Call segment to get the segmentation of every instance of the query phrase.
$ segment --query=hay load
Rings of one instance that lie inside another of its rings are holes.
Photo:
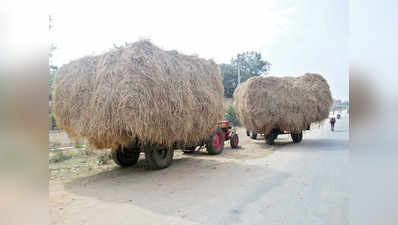
[[[273,128],[278,128],[282,130],[299,133],[307,128],[311,123],[321,121],[328,117],[330,109],[332,105],[332,98],[328,83],[320,74],[307,73],[299,77],[253,77],[238,86],[234,93],[234,104],[238,117],[246,128],[257,133],[269,134]]]
[[[218,121],[223,118],[223,88],[218,67],[213,61],[180,54],[175,51],[164,51],[147,41],[141,41],[116,49],[101,55],[85,57],[74,61],[61,67],[56,74],[54,97],[54,113],[58,124],[73,138],[85,138],[93,145],[98,148],[113,148],[120,145],[125,145],[137,138],[140,142],[159,144],[170,146],[174,143],[190,143],[204,140],[214,129]]]

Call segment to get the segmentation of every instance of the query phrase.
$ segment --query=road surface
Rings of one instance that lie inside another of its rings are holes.
[[[173,225],[206,224],[223,225],[242,224],[275,225],[323,225],[330,224],[341,225],[348,224],[349,205],[348,190],[348,164],[349,152],[348,147],[349,133],[348,118],[343,118],[336,123],[336,131],[332,133],[328,122],[321,126],[313,126],[311,130],[305,132],[302,143],[293,144],[288,134],[280,136],[274,146],[267,146],[260,135],[259,140],[252,140],[246,136],[244,129],[238,129],[242,148],[233,151],[226,142],[224,154],[216,156],[210,156],[200,153],[192,155],[177,154],[171,167],[160,171],[150,171],[140,168],[120,169],[116,167],[112,170],[92,176],[75,179],[65,182],[50,182],[50,210],[51,224],[90,225],[160,225]]]

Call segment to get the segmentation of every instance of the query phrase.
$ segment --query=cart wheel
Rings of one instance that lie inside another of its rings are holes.
[[[270,134],[270,136],[269,134],[266,138],[266,143],[269,145],[273,145],[276,138],[272,137],[274,136]]]
[[[230,141],[231,148],[237,148],[239,143],[239,138],[237,134],[235,133],[234,132],[231,136]]]
[[[206,146],[207,150],[210,155],[214,155],[222,153],[222,152],[224,148],[224,132],[219,128],[217,128],[217,129],[210,137],[206,142]]]
[[[189,147],[185,147],[183,151],[184,153],[189,154],[193,153],[196,149],[196,146],[193,146]]]
[[[147,162],[148,168],[153,170],[162,169],[166,168],[171,165],[173,159],[174,149],[165,147],[155,147],[151,146],[153,147],[148,147],[145,151],[145,157]]]
[[[251,139],[255,140],[256,138],[257,140],[257,133],[253,132],[251,132]]]
[[[111,156],[115,163],[121,167],[128,167],[132,166],[136,164],[139,158],[140,154],[140,149],[136,147],[135,148],[133,147],[123,146],[125,147],[119,146],[118,148],[114,149],[112,149]]]
[[[251,131],[247,130],[246,131],[247,136],[250,136],[250,132]]]
[[[265,137],[266,141],[267,144],[269,145],[273,145],[275,143],[275,139],[277,139],[278,134],[276,133],[271,132],[270,134],[269,134]]]
[[[298,143],[302,141],[303,135],[302,131],[299,133],[291,133],[291,137],[292,137],[294,143]]]

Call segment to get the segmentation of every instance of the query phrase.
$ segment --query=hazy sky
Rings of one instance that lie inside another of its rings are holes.
[[[348,59],[348,2],[344,0],[306,0],[284,1],[273,0],[253,1],[249,0],[241,1],[214,1],[210,0],[192,1],[156,1],[152,0],[123,2],[115,0],[110,4],[106,4],[100,1],[53,1],[50,11],[54,18],[54,29],[50,36],[50,40],[56,43],[58,47],[54,55],[54,63],[60,65],[88,54],[97,54],[110,49],[115,44],[119,45],[125,42],[133,42],[143,38],[149,38],[157,45],[167,50],[175,49],[186,54],[196,54],[201,57],[214,59],[218,63],[229,62],[232,57],[241,51],[260,51],[265,59],[272,63],[270,75],[300,75],[306,72],[317,72],[323,74],[329,82],[334,98],[349,100]]]

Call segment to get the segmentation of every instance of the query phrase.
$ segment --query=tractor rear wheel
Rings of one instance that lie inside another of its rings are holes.
[[[111,156],[115,163],[121,167],[128,167],[132,166],[136,164],[139,158],[140,154],[140,150],[138,147],[120,146],[118,148],[114,149],[112,149]]]
[[[206,142],[206,146],[207,150],[210,155],[214,155],[222,153],[222,152],[224,148],[224,133],[220,128],[216,128],[218,129],[210,135],[210,137]]]
[[[231,136],[230,141],[231,148],[233,148],[233,149],[238,147],[239,142],[239,138],[237,134],[235,133],[234,132]]]
[[[174,149],[166,147],[148,147],[145,151],[145,156],[147,163],[149,169],[155,170],[162,169],[166,168],[171,165],[173,159]]]
[[[291,133],[291,137],[292,137],[294,143],[298,143],[302,141],[303,135],[302,131],[299,133]]]
[[[257,133],[253,132],[251,132],[251,139],[255,140],[256,138],[257,140]]]

